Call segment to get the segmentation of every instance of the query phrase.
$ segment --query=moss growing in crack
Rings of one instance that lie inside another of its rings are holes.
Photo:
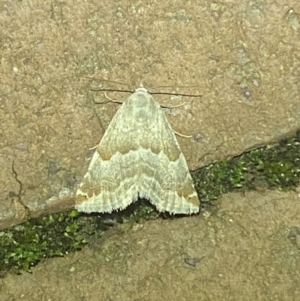
[[[29,220],[23,224],[14,227],[5,231],[0,232],[0,270],[4,275],[6,270],[13,269],[16,273],[22,270],[27,271],[34,265],[35,265],[44,258],[48,258],[52,257],[61,256],[69,252],[81,249],[86,243],[84,236],[81,232],[82,227],[79,222],[77,217],[78,215],[77,211],[73,210],[67,213],[60,213]]]
[[[223,194],[238,188],[242,188],[244,181],[244,176],[245,168],[241,162],[235,162],[232,160],[228,161],[221,161],[215,164],[212,164],[206,167],[200,169],[192,173],[196,188],[201,200],[207,202],[212,201],[216,199]]]
[[[171,217],[167,214],[160,214],[146,201],[144,202],[137,202],[120,212],[114,212],[110,214],[94,214],[88,215],[80,214],[74,210],[68,212],[55,214],[35,219],[31,219],[23,224],[4,231],[0,232],[0,270],[3,276],[7,270],[12,269],[18,272],[22,270],[27,271],[43,259],[58,256],[80,249],[92,239],[94,233],[98,233],[117,223],[127,221],[137,222],[142,219],[154,219],[158,217]],[[287,190],[299,184],[300,172],[300,131],[295,137],[283,140],[272,148],[267,147],[252,151],[227,161],[222,161],[202,168],[192,173],[197,191],[202,203],[214,201],[223,194],[235,190],[246,190],[255,189],[259,186],[275,187],[281,190]]]
[[[270,148],[267,147],[263,149],[253,151],[247,154],[243,155],[245,161],[247,161],[247,169],[252,172],[256,179],[264,179],[269,187],[275,187],[281,190],[287,190],[295,186],[299,183],[300,169],[300,133],[293,138],[283,140],[274,147]]]
[[[223,194],[237,189],[248,190],[252,190],[261,186],[265,186],[270,188],[275,187],[280,190],[287,190],[292,188],[299,184],[300,172],[300,131],[295,136],[289,139],[284,139],[272,147],[266,147],[245,153],[228,161],[221,161],[198,170],[192,173],[197,191],[200,197],[203,202],[209,202],[218,198]]]
[[[93,235],[106,230],[117,223],[132,221],[135,222],[143,218],[148,219],[154,219],[159,215],[150,204],[140,204],[136,202],[121,212],[114,212],[111,214],[94,214],[86,215],[73,210],[66,212],[54,214],[37,218],[33,218],[22,224],[0,232],[0,277],[5,275],[8,270],[18,273],[22,271],[28,271],[43,259],[63,256],[67,253],[82,249],[85,245],[93,241]]]

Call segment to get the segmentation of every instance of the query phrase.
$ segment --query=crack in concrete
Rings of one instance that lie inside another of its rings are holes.
[[[23,193],[23,183],[19,180],[17,172],[14,165],[14,161],[13,159],[12,166],[12,172],[16,181],[19,185],[19,189],[17,193],[11,192],[10,191],[10,195],[12,198],[12,205],[13,205],[16,216],[22,215],[28,216],[30,214],[30,210],[23,202],[21,197]]]

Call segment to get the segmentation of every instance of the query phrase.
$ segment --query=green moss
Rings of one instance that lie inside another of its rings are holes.
[[[70,252],[81,249],[86,243],[84,236],[80,231],[83,227],[79,223],[77,210],[73,210],[67,213],[60,213],[29,220],[23,224],[14,227],[5,231],[0,232],[0,271],[12,269],[17,272],[21,270],[27,271],[34,265],[35,265],[44,258],[49,258],[57,256],[62,256],[68,252]]]
[[[159,214],[148,202],[144,201],[140,203],[136,202],[121,212],[114,212],[111,214],[94,214],[88,215],[79,213],[75,210],[50,215],[37,218],[33,218],[22,224],[0,232],[0,277],[5,275],[6,271],[10,270],[16,273],[23,271],[30,271],[30,268],[38,263],[43,259],[63,256],[67,253],[76,251],[81,249],[92,240],[95,233],[104,232],[114,224],[131,221],[136,222],[141,219],[156,219]]]
[[[22,271],[27,271],[43,259],[58,256],[63,256],[67,253],[79,250],[88,243],[96,232],[99,236],[99,231],[104,231],[113,224],[120,222],[129,221],[136,222],[142,219],[154,219],[160,217],[170,218],[168,214],[159,214],[148,201],[134,203],[125,210],[111,214],[89,215],[80,214],[75,210],[68,212],[55,214],[30,220],[23,224],[4,231],[0,232],[0,270],[3,276],[7,270]],[[227,161],[218,162],[202,168],[192,173],[195,182],[195,186],[201,200],[202,204],[212,202],[225,193],[235,190],[244,190],[255,189],[259,186],[273,187],[282,190],[288,190],[299,184],[300,172],[300,131],[292,138],[283,140],[275,146],[257,149]]]
[[[235,189],[243,187],[244,179],[245,168],[241,162],[236,162],[233,160],[228,161],[221,161],[215,164],[212,164],[206,167],[199,169],[191,174],[194,180],[195,186],[201,200],[205,202],[209,202],[215,200],[224,193],[226,193]]]
[[[202,202],[210,202],[218,198],[223,194],[235,190],[249,190],[258,188],[260,186],[264,186],[269,188],[276,187],[277,189],[286,191],[298,185],[300,176],[300,131],[295,136],[289,139],[284,139],[277,144],[271,147],[266,147],[248,152],[227,161],[221,161],[203,168],[199,169],[192,173],[196,189]]]

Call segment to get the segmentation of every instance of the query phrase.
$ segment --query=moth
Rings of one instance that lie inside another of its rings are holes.
[[[88,213],[95,212],[111,212],[115,210],[122,210],[140,198],[148,199],[160,212],[166,211],[172,214],[192,214],[198,212],[200,203],[184,156],[180,149],[177,139],[160,105],[148,92],[145,88],[139,87],[132,95],[125,100],[113,118],[96,149],[85,175],[77,191],[75,208],[79,211]]]

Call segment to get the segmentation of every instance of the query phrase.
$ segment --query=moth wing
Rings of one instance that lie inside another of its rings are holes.
[[[162,109],[157,102],[157,110],[153,116],[153,121],[152,126],[143,127],[143,133],[141,133],[139,142],[140,148],[140,164],[139,196],[148,199],[161,212],[167,211],[172,214],[190,214],[199,212],[199,200],[184,156],[181,150],[175,135]]]
[[[127,99],[121,106],[113,118],[96,149],[89,166],[88,170],[83,179],[77,191],[75,208],[79,211],[88,213],[95,212],[111,212],[114,210],[121,210],[125,208],[138,198],[137,175],[133,174],[131,178],[126,172],[127,169],[133,170],[130,161],[138,162],[138,154],[134,153],[130,141],[134,131],[131,126],[130,114],[128,115]]]

